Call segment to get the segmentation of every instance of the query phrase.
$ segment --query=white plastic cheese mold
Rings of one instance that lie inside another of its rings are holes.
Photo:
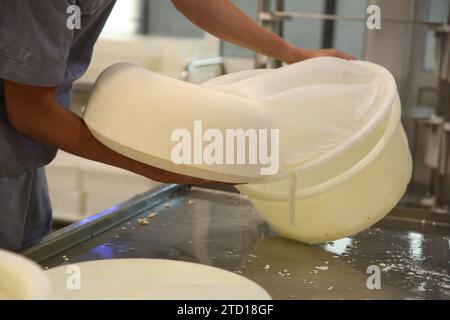
[[[95,136],[107,146],[136,160],[174,172],[224,182],[245,183],[237,188],[247,196],[273,229],[286,237],[305,242],[318,242],[336,239],[356,233],[374,224],[387,214],[401,198],[411,177],[412,165],[408,143],[401,122],[401,108],[395,81],[389,71],[373,63],[324,57],[308,60],[274,70],[253,70],[231,74],[216,78],[200,86],[169,78],[129,64],[120,64],[107,69],[98,79],[84,115],[85,121]],[[169,157],[174,144],[169,138],[176,128],[191,128],[196,120],[201,120],[205,128],[230,129],[279,129],[279,156],[280,168],[277,175],[261,176],[261,164],[252,165],[220,164],[175,165]]]

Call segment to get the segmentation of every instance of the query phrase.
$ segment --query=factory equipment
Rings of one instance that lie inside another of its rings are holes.
[[[436,210],[447,212],[449,207],[446,201],[446,187],[448,180],[450,168],[449,164],[450,142],[450,25],[444,25],[440,26],[429,26],[430,29],[434,31],[436,40],[436,71],[438,79],[437,87],[438,89],[438,105],[433,114],[423,117],[415,117],[416,130],[427,133],[426,142],[426,147],[425,162],[431,169],[431,178],[429,191],[427,196],[421,200],[421,204]],[[416,133],[415,137],[419,136]]]

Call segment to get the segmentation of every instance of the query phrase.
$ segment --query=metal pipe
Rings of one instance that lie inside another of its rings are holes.
[[[284,21],[280,20],[274,23],[275,30],[274,30],[276,34],[282,38],[284,38]],[[275,10],[278,11],[284,11],[285,7],[285,0],[276,0],[275,5]],[[272,59],[268,60],[271,62],[271,67],[276,68],[277,68],[281,67],[283,62],[279,60]]]
[[[323,21],[322,42],[322,48],[332,48],[333,46],[334,30],[335,21],[334,20],[324,19]],[[336,0],[326,0],[325,5],[325,14],[334,15],[336,14],[337,6]]]
[[[255,68],[259,69],[260,68],[267,68],[269,64],[269,60],[270,60],[268,57],[258,53],[255,53]],[[272,1],[270,0],[259,0],[258,3],[258,11],[260,14],[263,13],[270,14]],[[266,20],[260,19],[260,15],[258,15],[258,21],[262,27],[272,32],[276,31],[275,30],[274,24],[278,22],[271,20]]]
[[[280,37],[284,37],[284,25],[283,21],[278,21],[277,26],[277,33]],[[276,0],[276,4],[275,9],[277,11],[284,11],[285,7],[285,0]]]
[[[258,5],[258,11],[261,12],[269,12],[271,8],[271,0],[259,0]]]
[[[448,15],[447,24],[450,24],[450,7],[449,5],[449,10]]]
[[[150,8],[151,6],[150,1],[152,0],[141,0],[140,2],[139,23],[139,33],[144,34],[149,34],[150,32]]]
[[[304,12],[282,11],[275,11],[268,14],[270,15],[264,14],[260,15],[260,20],[287,19],[301,18],[310,19],[328,20],[343,21],[356,21],[365,22],[368,18],[365,16],[360,16],[327,14],[317,13]],[[445,26],[445,23],[439,22],[430,21],[422,20],[406,19],[388,18],[381,19],[385,22],[394,23],[400,23],[405,24],[407,23],[424,25],[425,26],[432,27]]]

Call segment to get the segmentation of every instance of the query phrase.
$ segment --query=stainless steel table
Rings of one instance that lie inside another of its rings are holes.
[[[210,265],[239,273],[260,284],[276,299],[450,299],[449,261],[450,257],[450,216],[411,209],[396,209],[386,218],[373,227],[355,236],[317,245],[302,244],[282,238],[271,231],[245,197],[233,192],[203,188],[172,185],[166,185],[133,198],[127,202],[90,218],[69,226],[52,234],[23,253],[47,268],[89,260],[120,258],[158,258],[188,261]],[[370,290],[366,285],[369,276],[367,268],[374,265],[381,270],[381,289]],[[139,225],[138,218],[148,218],[149,225]],[[147,217],[154,212],[158,214]]]

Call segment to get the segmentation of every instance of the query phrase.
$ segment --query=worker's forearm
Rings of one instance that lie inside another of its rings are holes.
[[[127,170],[157,181],[168,183],[203,184],[209,182],[207,181],[171,173],[139,162],[128,158],[108,148],[96,140],[80,117],[58,105],[54,102],[46,102],[45,105],[38,99],[33,105],[26,101],[21,101],[18,97],[13,105],[7,104],[7,112],[11,122],[18,131],[32,138],[48,144],[53,145],[67,152],[89,159],[107,164]]]
[[[91,133],[82,119],[70,111],[58,105],[55,99],[56,88],[52,88],[32,86],[5,80],[4,82],[5,104],[8,118],[13,127],[23,134],[40,141],[57,147],[68,152],[82,157],[125,169],[157,181],[168,183],[199,184],[212,183],[209,181],[173,173],[144,164],[126,157],[108,148],[99,142]]]
[[[122,156],[110,150],[96,140],[90,132],[82,119],[73,113],[59,106],[52,106],[52,113],[46,113],[45,117],[35,114],[31,116],[35,120],[33,125],[26,129],[26,133],[36,139],[55,146],[70,153],[89,159],[98,161],[120,167],[135,172],[140,170],[139,166],[128,161]]]
[[[300,49],[296,48],[275,34],[268,31],[248,17],[228,0],[216,0],[212,1],[192,0],[174,0],[173,2],[182,13],[194,23],[204,30],[220,38],[241,46],[263,54],[290,63],[294,58],[291,56],[299,54]]]
[[[150,178],[156,180],[164,182],[173,182],[165,176],[163,171],[155,168],[150,167],[133,160],[113,151],[97,141],[88,129],[83,120],[73,113],[59,106],[51,106],[52,112],[48,113],[44,117],[37,114],[35,117],[33,126],[30,126],[27,133],[36,139],[55,146],[67,152],[86,158],[125,169]]]

